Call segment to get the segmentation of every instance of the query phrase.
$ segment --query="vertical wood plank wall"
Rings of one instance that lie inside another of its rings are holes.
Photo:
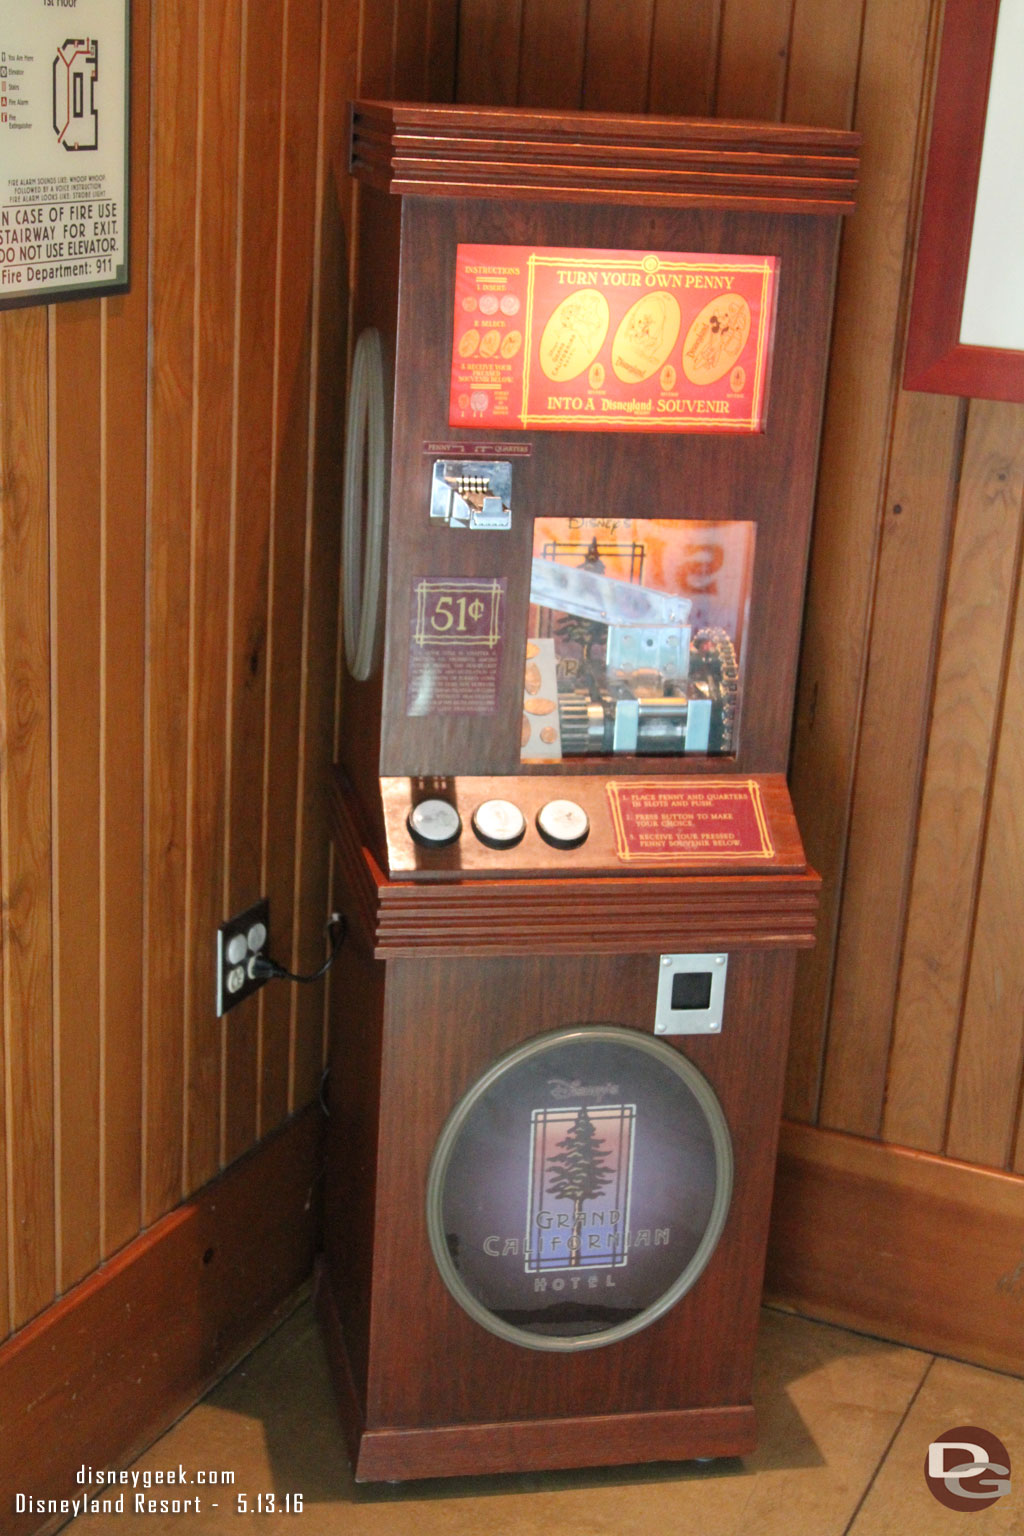
[[[341,168],[345,99],[352,94],[771,118],[859,128],[865,138],[860,208],[844,232],[793,755],[793,788],[810,855],[827,879],[820,944],[802,965],[787,1094],[790,1119],[878,1143],[1024,1175],[1024,949],[1016,935],[1024,869],[1024,630],[1021,579],[1024,408],[904,393],[898,384],[941,0],[467,0],[135,0],[134,21],[132,292],[126,297],[0,315],[0,1169],[0,1336],[18,1327],[314,1095],[323,1055],[321,998],[272,987],[218,1024],[211,1003],[215,923],[266,890],[271,897],[275,951],[303,965],[317,958],[331,883],[320,785],[331,751],[337,678],[337,492],[353,200]]]
[[[331,871],[322,787],[333,752],[337,643],[339,454],[344,392],[352,189],[342,171],[346,100],[357,93],[452,97],[455,0],[134,0],[133,23],[131,280],[128,296],[0,313],[0,1338],[18,1328],[316,1095],[323,1061],[323,990],[271,986],[218,1022],[214,1015],[214,930],[223,917],[269,894],[274,954],[305,970],[321,959]]]
[[[544,3],[461,0],[457,89],[463,101],[777,118],[856,128],[864,137],[859,209],[844,229],[792,761],[792,785],[809,855],[826,879],[819,943],[801,962],[787,1092],[789,1120],[818,1130],[837,1161],[836,1131],[894,1155],[880,1177],[898,1182],[904,1149],[931,1154],[947,1167],[963,1202],[964,1166],[1024,1175],[1024,817],[1024,587],[1021,582],[1024,407],[904,392],[899,383],[942,0],[699,0],[548,0]],[[852,1238],[847,1257],[872,1267],[871,1233],[862,1253]],[[804,1166],[815,1157],[813,1136],[800,1134]],[[791,1201],[788,1236],[800,1219],[799,1192]],[[991,1277],[979,1305],[994,1306]],[[1015,1208],[1024,1215],[1024,1181]]]

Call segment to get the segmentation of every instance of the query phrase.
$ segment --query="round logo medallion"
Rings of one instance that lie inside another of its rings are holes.
[[[540,1036],[496,1060],[457,1104],[438,1139],[428,1179],[427,1216],[432,1251],[442,1277],[459,1304],[485,1329],[529,1348],[566,1351],[598,1347],[627,1337],[660,1318],[695,1282],[713,1253],[728,1214],[732,1182],[732,1145],[723,1113],[712,1088],[692,1064],[669,1045],[632,1029],[591,1025]]]

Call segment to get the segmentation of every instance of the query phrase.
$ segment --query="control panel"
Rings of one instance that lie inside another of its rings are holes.
[[[609,778],[549,773],[513,776],[385,778],[380,781],[386,831],[388,868],[393,878],[447,879],[582,874],[736,872],[802,872],[806,866],[784,780],[779,775]]]

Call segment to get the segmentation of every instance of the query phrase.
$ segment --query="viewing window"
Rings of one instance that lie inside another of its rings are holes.
[[[743,644],[748,612],[755,539],[755,524],[741,521],[541,518],[535,522],[525,679],[522,760],[541,761],[589,755],[635,755],[726,754],[735,752],[742,692]]]

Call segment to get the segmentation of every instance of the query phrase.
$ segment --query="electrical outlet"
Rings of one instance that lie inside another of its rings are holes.
[[[251,975],[251,963],[257,955],[267,956],[269,951],[269,900],[263,899],[219,926],[217,937],[216,975],[216,1013],[219,1018],[262,986],[268,978]]]

